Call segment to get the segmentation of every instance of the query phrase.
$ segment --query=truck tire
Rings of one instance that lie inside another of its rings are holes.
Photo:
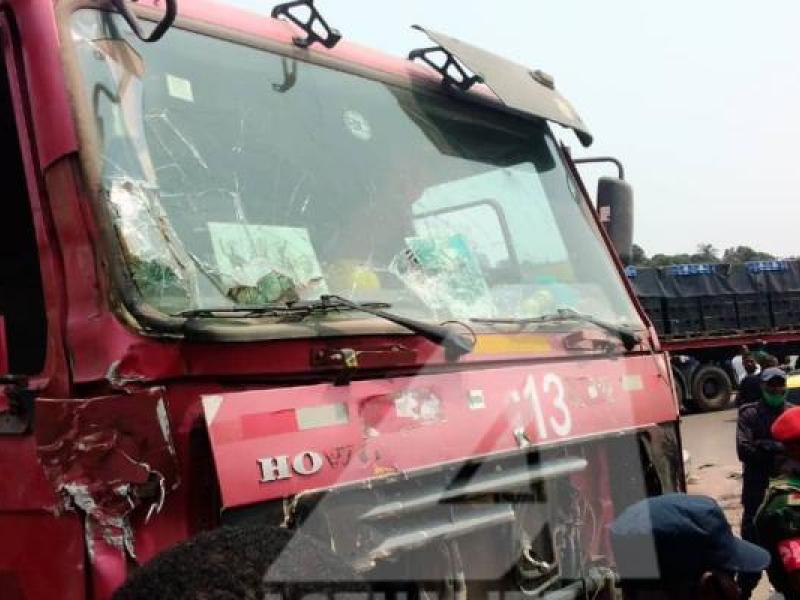
[[[722,368],[712,365],[703,365],[696,371],[692,379],[692,388],[693,402],[700,412],[707,412],[721,410],[728,407],[732,396],[733,386],[731,379]]]
[[[688,400],[688,392],[686,379],[682,373],[677,369],[673,367],[672,370],[674,389],[679,408],[681,413],[686,413],[690,411],[690,406]]]

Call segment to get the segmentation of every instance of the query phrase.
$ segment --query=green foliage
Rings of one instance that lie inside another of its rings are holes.
[[[677,264],[699,264],[718,263],[735,264],[753,261],[774,260],[774,256],[768,253],[755,250],[748,246],[738,246],[728,248],[721,252],[711,244],[699,244],[695,253],[664,254],[660,253],[648,258],[646,251],[634,243],[633,252],[633,264],[642,267],[662,267]]]
[[[772,255],[764,252],[757,251],[748,246],[736,246],[738,247],[727,248],[723,254],[723,262],[736,263],[755,261],[773,260],[776,258]]]

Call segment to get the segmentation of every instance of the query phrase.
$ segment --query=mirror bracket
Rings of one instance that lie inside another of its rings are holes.
[[[618,179],[625,181],[625,173],[624,166],[621,161],[613,157],[590,157],[588,158],[582,158],[572,159],[574,164],[589,164],[598,163],[596,164],[608,163],[612,164],[618,169]]]

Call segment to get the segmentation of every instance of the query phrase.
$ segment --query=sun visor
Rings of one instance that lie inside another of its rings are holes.
[[[544,73],[530,69],[524,66],[446,35],[415,25],[414,28],[424,32],[432,41],[451,54],[476,75],[491,89],[502,102],[512,109],[531,114],[573,129],[584,147],[592,144],[592,135],[568,101],[554,89],[552,80]]]

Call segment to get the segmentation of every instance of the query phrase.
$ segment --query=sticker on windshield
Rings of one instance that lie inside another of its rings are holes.
[[[314,299],[327,291],[319,263],[307,230],[302,228],[232,223],[218,223],[210,222],[208,227],[218,268],[224,280],[235,284],[228,294],[236,301],[242,303],[268,303],[294,301],[301,299]]]
[[[193,103],[194,99],[191,82],[189,80],[169,74],[167,74],[166,79],[167,87],[169,95],[174,98]]]
[[[369,141],[372,137],[372,132],[370,124],[362,114],[353,110],[349,110],[344,113],[343,118],[344,124],[353,136],[362,141]]]

